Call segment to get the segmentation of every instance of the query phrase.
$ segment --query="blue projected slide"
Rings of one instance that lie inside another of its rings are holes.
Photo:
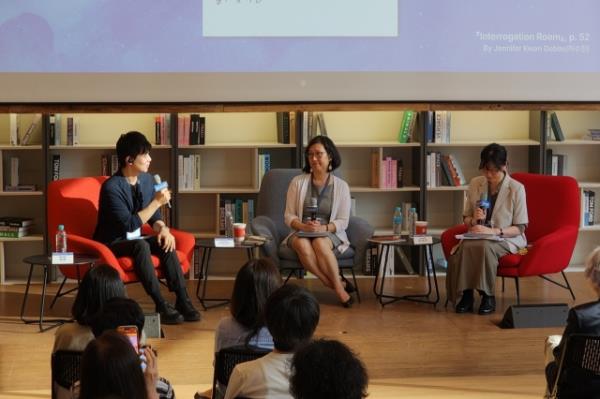
[[[0,4],[0,72],[156,72],[529,72],[600,72],[600,57],[597,47],[599,31],[600,2],[591,0],[508,0],[500,2],[473,0],[157,0],[62,0],[58,1],[2,0]]]

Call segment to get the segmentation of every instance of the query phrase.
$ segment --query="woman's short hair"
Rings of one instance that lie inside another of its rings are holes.
[[[600,290],[600,246],[594,249],[586,258],[585,263],[585,276],[590,280],[592,284]]]
[[[316,144],[321,144],[324,148],[328,155],[331,159],[331,170],[334,170],[341,166],[341,157],[334,143],[329,137],[325,136],[319,135],[310,140],[306,147],[304,155],[304,166],[302,170],[306,173],[310,173],[311,171],[310,163],[308,158],[308,154],[311,147]]]
[[[249,261],[241,267],[236,276],[232,293],[230,309],[232,317],[243,326],[251,331],[247,341],[251,338],[265,325],[264,316],[264,310],[268,297],[282,285],[282,279],[278,269],[272,261],[266,258],[262,258]]]
[[[499,169],[507,165],[507,151],[505,147],[499,144],[495,143],[491,143],[482,149],[480,156],[480,161],[479,170],[484,169],[492,167]]]
[[[319,321],[320,313],[319,305],[315,297],[305,288],[291,284],[287,284],[275,291],[268,299],[265,309],[265,316],[267,328],[272,335],[275,349],[284,352],[294,352],[297,348],[306,343],[311,339]]]
[[[108,330],[116,330],[118,326],[135,325],[138,330],[138,338],[140,338],[145,322],[145,317],[143,311],[138,303],[134,300],[130,298],[114,297],[107,301],[99,312],[94,315],[90,324],[94,336],[100,336],[104,332]]]
[[[134,159],[139,155],[148,153],[152,148],[151,144],[143,134],[137,131],[131,131],[121,135],[116,144],[116,150],[120,169],[126,166],[128,158]]]
[[[320,339],[312,342],[298,350],[293,357],[290,381],[290,392],[295,399],[361,399],[367,396],[368,375],[365,367],[361,360],[344,344],[335,340]]]
[[[110,266],[103,264],[91,268],[83,277],[73,304],[71,312],[74,319],[81,325],[89,325],[94,316],[102,307],[108,299],[115,297],[126,297],[126,290],[117,270]]]
[[[126,337],[114,331],[106,331],[99,337],[90,342],[83,353],[81,364],[81,382],[80,399],[96,399],[108,397],[115,395],[130,399],[148,399],[140,358]]]

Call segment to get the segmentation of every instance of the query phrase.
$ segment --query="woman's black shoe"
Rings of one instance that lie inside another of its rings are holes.
[[[354,302],[354,300],[352,296],[350,296],[348,300],[346,302],[342,302],[342,306],[345,308],[351,308]]]
[[[345,284],[344,285],[344,290],[349,294],[350,294],[356,291],[356,287],[348,280],[343,277],[342,276],[342,280]]]
[[[495,298],[494,296],[484,295],[483,294],[481,301],[481,302],[478,313],[481,315],[486,315],[495,312],[496,305]]]
[[[472,291],[464,291],[461,299],[457,305],[456,306],[456,313],[462,313],[473,312],[473,306],[474,302],[473,293]]]

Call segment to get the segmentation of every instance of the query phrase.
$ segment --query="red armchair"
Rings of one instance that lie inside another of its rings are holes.
[[[519,277],[537,276],[569,290],[573,299],[575,297],[564,271],[569,264],[576,243],[580,220],[580,192],[577,182],[574,178],[566,176],[552,176],[524,173],[516,173],[510,176],[525,186],[529,223],[525,232],[529,245],[526,255],[514,254],[505,255],[500,259],[497,275],[501,277],[510,277],[515,279],[517,299],[520,304]],[[455,235],[464,233],[468,228],[462,223],[447,230],[441,236],[442,245],[445,257],[449,258],[451,249],[457,242]],[[564,284],[551,279],[545,275],[559,272],[563,275]]]
[[[107,246],[92,239],[97,221],[98,208],[101,184],[108,178],[103,176],[65,179],[54,181],[49,184],[47,195],[48,219],[47,223],[48,237],[54,237],[58,224],[64,224],[68,237],[68,249],[73,252],[94,255],[100,258],[100,263],[105,263],[115,268],[119,273],[124,283],[128,283],[138,281],[134,271],[132,257],[121,257],[117,258]],[[192,258],[195,239],[192,234],[172,229],[171,233],[175,236],[177,253],[184,274],[188,272]],[[58,266],[65,277],[59,291],[67,278],[80,279],[76,268]],[[162,278],[162,270],[158,269],[159,259],[153,255],[152,259],[156,269],[157,277]],[[147,224],[143,226],[142,234],[153,234],[152,230]],[[82,276],[87,271],[87,267],[80,272]]]

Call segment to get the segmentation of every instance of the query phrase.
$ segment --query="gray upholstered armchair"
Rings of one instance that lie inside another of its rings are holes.
[[[291,249],[281,245],[282,240],[289,234],[290,229],[284,222],[284,216],[286,197],[289,184],[293,177],[302,173],[301,169],[273,169],[266,173],[262,181],[258,199],[256,216],[251,223],[251,230],[253,234],[258,234],[271,238],[261,249],[262,253],[276,262],[282,272],[289,271],[286,282],[294,272],[303,269],[295,252]],[[351,245],[344,253],[338,256],[338,263],[340,267],[340,275],[345,270],[349,270],[352,274],[354,284],[357,288],[357,299],[361,301],[355,274],[354,267],[363,264],[367,245],[367,239],[371,237],[374,230],[366,221],[358,217],[351,217],[346,231]]]

